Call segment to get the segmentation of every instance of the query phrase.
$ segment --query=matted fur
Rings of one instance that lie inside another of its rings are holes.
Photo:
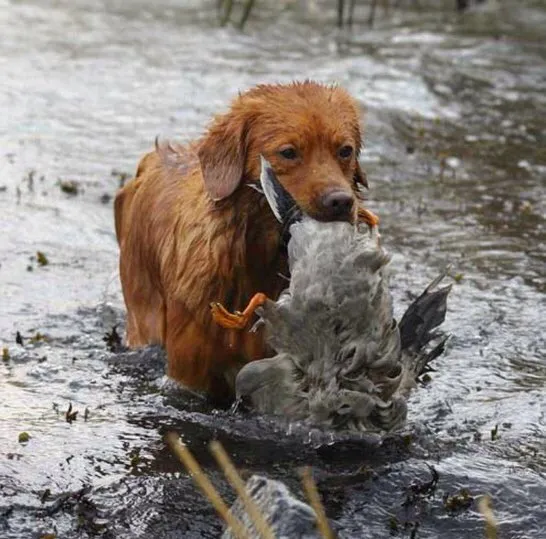
[[[213,323],[209,309],[210,301],[220,301],[231,310],[241,309],[258,290],[276,299],[285,284],[279,273],[286,274],[286,256],[280,249],[280,228],[263,197],[244,184],[258,180],[260,173],[260,153],[274,166],[279,180],[305,212],[319,220],[329,220],[320,204],[322,195],[333,190],[340,190],[358,197],[358,184],[366,185],[366,178],[358,164],[361,136],[358,106],[344,89],[306,81],[287,85],[260,85],[236,98],[228,112],[215,118],[207,132],[201,139],[186,146],[159,146],[142,158],[135,177],[120,190],[115,201],[116,234],[120,245],[120,275],[127,312],[127,345],[137,347],[157,342],[165,347],[168,355],[168,375],[193,388],[205,390],[219,396],[231,392],[235,373],[246,362],[269,355],[263,335],[222,329]],[[286,144],[297,148],[298,159],[286,160],[279,152]],[[337,153],[342,145],[350,145],[355,151],[348,159],[341,159]]]

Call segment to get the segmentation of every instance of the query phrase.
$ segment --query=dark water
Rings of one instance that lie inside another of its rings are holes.
[[[483,536],[483,523],[475,505],[451,514],[441,499],[466,487],[472,495],[491,494],[502,538],[546,538],[546,324],[544,320],[546,281],[546,7],[538,1],[494,3],[460,17],[451,10],[392,10],[387,18],[380,13],[374,31],[358,24],[352,35],[335,33],[334,12],[319,8],[260,8],[244,33],[215,27],[213,3],[166,0],[155,2],[70,0],[0,1],[0,344],[8,348],[10,360],[0,362],[0,535],[7,538],[37,537],[46,532],[62,537],[218,537],[221,524],[162,440],[169,429],[179,432],[231,501],[232,497],[205,450],[209,439],[219,438],[244,472],[260,471],[282,479],[298,492],[297,468],[308,463],[314,467],[330,517],[338,523],[343,538],[384,537],[454,538]],[[120,181],[112,171],[131,172],[157,134],[187,139],[199,133],[212,113],[222,109],[236,92],[258,82],[283,81],[306,77],[342,83],[367,107],[364,161],[372,183],[369,206],[381,216],[383,239],[394,256],[392,282],[399,314],[415,294],[448,262],[456,279],[445,327],[454,335],[448,353],[439,360],[431,383],[412,396],[408,429],[382,442],[328,440],[260,418],[233,417],[174,387],[164,376],[161,353],[111,354],[101,339],[123,317],[111,199]],[[436,491],[408,501],[409,485],[431,480],[430,464],[440,473]],[[59,182],[76,181],[77,195],[62,192]],[[69,403],[80,413],[71,424],[64,419]],[[50,263],[41,267],[34,258],[40,250]],[[17,442],[21,431],[32,436],[27,444]],[[23,334],[24,346],[15,343],[16,330]],[[48,340],[29,341],[38,332]]]

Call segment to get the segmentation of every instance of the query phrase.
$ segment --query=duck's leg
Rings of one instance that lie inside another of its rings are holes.
[[[359,222],[365,223],[372,228],[377,226],[379,223],[379,217],[369,210],[359,206],[357,216]]]
[[[235,311],[234,313],[230,313],[223,305],[217,302],[210,303],[211,313],[214,321],[221,326],[228,329],[244,329],[248,324],[252,316],[257,308],[264,305],[268,298],[264,293],[256,293],[252,298],[243,312]]]

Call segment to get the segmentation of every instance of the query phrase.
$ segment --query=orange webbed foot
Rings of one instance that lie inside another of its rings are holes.
[[[211,313],[214,320],[217,324],[227,329],[236,329],[240,330],[245,328],[249,323],[252,316],[257,308],[263,305],[267,300],[267,296],[262,293],[256,293],[253,297],[243,312],[235,311],[234,313],[230,313],[224,306],[217,302],[210,303]]]
[[[227,329],[244,329],[248,323],[248,319],[244,315],[244,314],[238,311],[231,313],[221,304],[217,302],[210,303],[212,317],[217,324]]]
[[[379,217],[369,210],[361,207],[358,210],[358,222],[365,223],[372,228],[375,227],[379,224]]]

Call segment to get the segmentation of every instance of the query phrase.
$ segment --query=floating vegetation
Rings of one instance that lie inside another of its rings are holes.
[[[409,532],[410,539],[414,539],[417,537],[417,533],[420,526],[420,523],[416,521],[410,521],[400,522],[396,516],[390,515],[388,523],[388,527],[391,536],[397,535],[401,532]]]
[[[448,512],[453,513],[457,513],[463,511],[467,509],[473,504],[474,498],[467,489],[463,488],[457,493],[451,496],[446,493],[443,498],[443,503],[444,507]]]
[[[51,494],[51,490],[48,488],[46,488],[40,497],[41,503],[44,503],[50,498]]]
[[[112,195],[108,193],[105,193],[100,196],[100,199],[99,199],[102,204],[107,204],[111,201],[112,197]]]
[[[425,385],[429,384],[432,380],[431,376],[427,373],[426,373],[418,379],[424,385]]]
[[[36,173],[35,169],[31,169],[23,179],[24,180],[22,181],[27,183],[27,187],[29,192],[33,192],[34,190],[34,180]]]
[[[49,261],[46,255],[41,251],[37,251],[36,256],[36,260],[39,266],[45,266],[49,264]]]
[[[457,273],[451,276],[456,283],[460,283],[463,279],[464,275],[461,273]]]
[[[117,331],[117,324],[113,326],[111,331],[106,333],[103,339],[109,351],[116,353],[122,351],[124,348],[122,343],[122,339]]]
[[[49,342],[50,341],[50,337],[37,331],[33,336],[29,338],[29,343]]]
[[[400,529],[400,523],[397,517],[393,515],[390,515],[388,523],[388,527],[391,533],[391,535],[394,535],[398,533]]]
[[[129,454],[130,460],[130,466],[133,468],[137,466],[141,461],[141,457],[140,455],[141,449],[142,448],[138,447],[132,449]]]
[[[122,188],[125,184],[127,180],[131,177],[131,174],[126,172],[120,171],[116,169],[112,169],[111,174],[111,176],[116,177],[118,178],[119,182],[119,188]]]
[[[71,402],[70,401],[68,409],[65,415],[66,422],[71,423],[77,419],[78,411],[74,410],[73,412],[73,407]]]
[[[492,441],[496,441],[499,437],[498,432],[498,424],[496,424],[494,428],[491,431],[491,439]]]
[[[432,466],[427,464],[432,476],[430,480],[425,482],[416,482],[410,485],[408,493],[405,500],[402,505],[406,507],[414,505],[419,499],[432,497],[436,490],[439,479],[439,475],[436,469]]]
[[[18,434],[18,442],[22,444],[26,443],[30,440],[30,436],[28,432],[24,431]]]
[[[62,192],[72,196],[76,196],[79,193],[80,189],[79,185],[76,181],[72,180],[58,180],[58,184]]]

